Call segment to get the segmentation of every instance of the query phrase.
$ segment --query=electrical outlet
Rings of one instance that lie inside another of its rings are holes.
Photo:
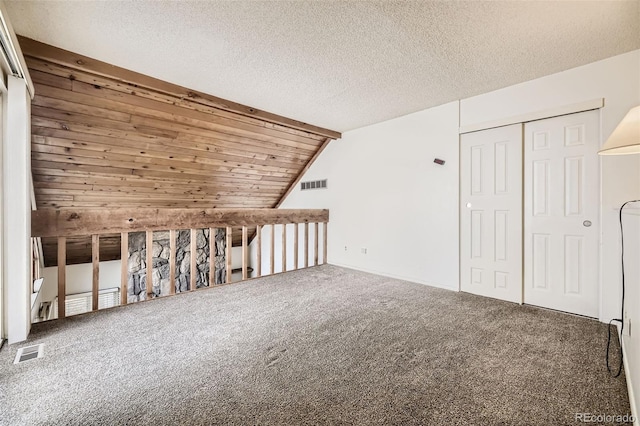
[[[367,248],[361,248],[361,253],[363,254],[367,254]]]
[[[347,247],[345,244],[344,249],[345,253],[347,251]]]

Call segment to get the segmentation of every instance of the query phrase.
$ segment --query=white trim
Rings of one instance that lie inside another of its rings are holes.
[[[623,364],[628,393],[628,396],[630,404],[631,413],[634,419],[634,426],[640,426],[640,419],[638,416],[638,409],[635,398],[635,392],[631,380],[630,368],[628,362],[628,358],[627,354],[626,349],[621,331],[621,325],[616,323],[616,328],[618,332],[619,341],[622,348]]]
[[[604,107],[604,98],[596,98],[596,99],[563,106],[519,115],[485,122],[467,125],[459,127],[459,133],[462,134],[520,123],[522,123],[564,115],[598,109]]]
[[[448,286],[431,282],[427,282],[423,280],[416,278],[387,273],[368,268],[362,268],[344,264],[332,262],[330,263],[328,262],[327,264],[357,271],[364,272],[380,276],[404,281],[411,282],[436,288],[439,288],[456,292],[460,292],[456,286]]]
[[[31,137],[30,114],[31,101],[26,84],[26,80],[12,76],[7,76],[8,90],[6,108],[6,128],[4,132],[3,151],[3,186],[2,190],[3,226],[3,259],[4,306],[6,310],[4,314],[6,336],[10,345],[27,339],[31,323],[30,319],[31,269],[30,261],[31,243],[30,237],[31,219],[30,178]],[[11,247],[7,246],[11,241]]]
[[[0,0],[0,20],[5,24],[8,40],[18,62],[19,67],[31,98],[33,99],[35,92],[34,86],[23,54],[18,42],[16,35],[9,18],[9,15],[2,0]]]

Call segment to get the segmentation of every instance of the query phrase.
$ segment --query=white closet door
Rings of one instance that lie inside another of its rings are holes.
[[[522,124],[513,125],[461,135],[461,198],[460,202],[461,238],[461,287],[462,291],[514,302],[522,304]]]
[[[597,152],[599,144],[599,114],[597,110],[527,123],[525,127],[525,212],[524,216],[525,242],[524,256],[525,270],[525,303],[592,317],[598,317],[598,304],[599,164]]]

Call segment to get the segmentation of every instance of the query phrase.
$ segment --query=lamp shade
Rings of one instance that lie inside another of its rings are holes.
[[[636,106],[630,110],[624,118],[618,125],[608,139],[602,148],[598,153],[601,155],[619,155],[640,153],[640,106]]]

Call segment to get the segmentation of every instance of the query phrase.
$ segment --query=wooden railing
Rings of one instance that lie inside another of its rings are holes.
[[[299,224],[304,224],[304,268],[309,267],[309,223],[313,224],[315,235],[313,266],[317,266],[319,261],[319,227],[323,223],[323,264],[327,258],[327,225],[329,218],[329,210],[255,209],[138,209],[60,210],[47,209],[32,211],[32,237],[57,237],[58,295],[66,295],[66,241],[67,237],[91,236],[92,266],[92,311],[98,311],[100,246],[100,235],[120,233],[121,280],[120,284],[121,304],[127,304],[129,271],[128,266],[129,246],[129,232],[146,232],[146,298],[150,299],[153,294],[153,264],[152,249],[154,231],[169,231],[170,256],[169,261],[170,294],[174,294],[176,289],[176,230],[190,229],[190,277],[189,290],[196,290],[196,233],[198,229],[209,229],[209,288],[215,287],[215,233],[217,228],[226,228],[226,284],[231,283],[232,267],[233,228],[242,227],[242,280],[248,280],[249,227],[256,227],[256,277],[262,277],[262,228],[270,226],[270,274],[275,273],[275,235],[276,225],[281,225],[282,240],[281,271],[287,272],[287,224],[295,224],[293,241],[294,265],[292,270],[299,269]],[[65,318],[65,297],[58,297],[58,318]]]

